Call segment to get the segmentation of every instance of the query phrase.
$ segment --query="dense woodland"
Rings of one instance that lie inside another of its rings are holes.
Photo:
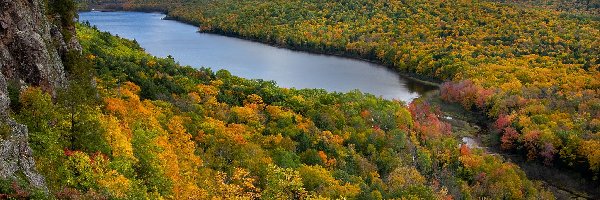
[[[89,10],[93,9],[102,10],[118,10],[123,9],[123,4],[127,1],[125,0],[75,0],[77,4],[78,9],[81,10]]]
[[[463,145],[452,136],[451,127],[438,119],[438,110],[424,102],[416,101],[408,105],[402,102],[385,100],[356,91],[344,94],[315,89],[296,90],[277,87],[273,82],[238,78],[225,71],[213,72],[209,69],[196,69],[180,66],[171,58],[157,58],[145,53],[136,42],[115,37],[84,24],[77,26],[77,33],[84,50],[82,56],[73,53],[69,59],[70,84],[53,97],[39,88],[11,89],[11,116],[28,126],[37,168],[45,177],[50,193],[29,190],[20,183],[1,181],[0,188],[3,197],[15,198],[106,199],[319,199],[337,198],[358,199],[470,199],[484,197],[495,199],[553,199],[552,194],[542,189],[539,184],[528,180],[518,167],[501,159]]]
[[[132,0],[126,5],[126,9],[151,10],[167,10],[170,17],[198,25],[202,31],[247,38],[290,48],[362,58],[376,61],[396,69],[401,73],[413,74],[419,77],[431,78],[444,83],[441,88],[442,96],[447,101],[460,103],[466,108],[484,112],[495,121],[491,134],[496,136],[495,140],[505,151],[521,153],[529,159],[545,163],[549,165],[558,164],[572,167],[580,171],[593,174],[592,178],[597,181],[600,170],[600,56],[600,24],[597,1],[432,1],[411,0],[403,1],[374,0],[311,1],[205,0],[175,0],[167,1],[145,0]]]
[[[514,3],[521,6],[525,5],[526,6],[539,7],[547,9],[551,9],[559,11],[573,12],[592,15],[596,15],[596,18],[600,13],[600,0],[495,0],[496,2],[509,3]]]
[[[331,93],[317,89],[300,90],[281,88],[271,81],[242,79],[223,70],[214,72],[207,68],[196,69],[178,64],[171,58],[158,58],[145,53],[138,43],[101,32],[87,24],[76,24],[77,34],[84,52],[70,52],[63,58],[69,77],[69,85],[50,94],[36,87],[19,88],[19,83],[9,83],[11,106],[10,116],[28,127],[37,170],[45,177],[49,192],[39,191],[22,181],[0,180],[0,198],[33,199],[554,199],[553,195],[536,182],[529,180],[518,166],[480,149],[471,149],[457,140],[449,124],[440,119],[439,109],[420,99],[410,103],[386,100],[356,91],[348,93]],[[168,10],[171,17],[199,25],[201,31],[247,38],[290,48],[362,58],[382,63],[404,73],[441,82],[440,95],[443,100],[457,103],[468,109],[485,113],[493,122],[489,133],[503,150],[522,154],[532,161],[570,166],[597,179],[600,172],[600,39],[600,24],[596,1],[519,1],[427,1],[343,0],[339,1],[177,0],[131,0],[123,4],[113,0],[90,1],[86,4],[110,3],[127,9]],[[58,0],[54,12],[74,17],[74,4],[69,0]],[[0,123],[0,135],[5,137],[7,130]],[[75,26],[71,20],[62,20],[66,24]]]

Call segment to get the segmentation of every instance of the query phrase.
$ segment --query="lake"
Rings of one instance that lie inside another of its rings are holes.
[[[216,71],[222,69],[230,71],[233,75],[253,79],[274,80],[281,87],[302,89],[307,88],[321,88],[328,91],[347,92],[355,89],[388,99],[396,99],[409,102],[428,91],[436,89],[435,87],[402,77],[395,72],[383,66],[359,60],[333,56],[308,53],[275,47],[256,42],[213,34],[199,33],[197,27],[172,20],[163,20],[165,14],[155,13],[129,12],[83,12],[79,14],[80,21],[88,21],[100,29],[125,38],[134,39],[149,53],[161,57],[171,56],[182,65],[189,65],[193,67],[208,67]]]

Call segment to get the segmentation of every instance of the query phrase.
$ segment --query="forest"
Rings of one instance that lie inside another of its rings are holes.
[[[441,108],[423,98],[410,102],[387,100],[355,90],[347,93],[329,92],[322,89],[292,89],[279,87],[274,81],[242,79],[227,71],[179,65],[172,57],[161,58],[150,55],[135,41],[115,36],[85,22],[75,23],[75,3],[70,0],[49,0],[46,15],[68,28],[52,34],[77,38],[82,48],[60,55],[69,82],[53,91],[8,79],[7,88],[10,104],[7,115],[27,128],[36,169],[44,178],[45,188],[30,187],[26,174],[17,171],[17,179],[0,179],[0,199],[409,199],[556,199],[543,182],[530,180],[519,166],[510,160],[481,148],[471,148],[458,139],[455,130],[443,117]],[[200,31],[242,38],[298,50],[363,59],[382,64],[402,74],[440,83],[439,96],[444,101],[481,115],[489,127],[485,133],[502,152],[519,155],[531,162],[564,167],[580,172],[597,183],[600,177],[600,22],[598,0],[571,1],[565,0],[471,0],[431,1],[347,0],[331,1],[309,0],[78,0],[79,9],[89,9],[98,4],[109,10],[166,11],[169,18],[197,25]],[[0,121],[0,135],[5,142],[15,129]],[[0,32],[5,31],[4,21],[0,20]]]
[[[593,180],[598,180],[600,171],[600,51],[600,21],[597,1],[426,1],[414,0],[398,1],[376,0],[309,1],[207,0],[130,0],[125,5],[125,9],[136,10],[167,10],[169,17],[199,26],[200,31],[244,38],[294,49],[366,59],[386,65],[401,73],[442,83],[441,95],[444,100],[461,104],[466,109],[481,112],[494,121],[489,134],[493,135],[498,146],[506,152],[521,154],[531,161],[554,165],[566,166],[591,175]]]
[[[496,0],[496,2],[511,3],[515,3],[522,6],[524,5],[527,6],[539,7],[561,11],[581,13],[599,16],[600,12],[600,1],[596,0],[584,0],[580,1],[576,0]]]
[[[178,64],[171,58],[158,58],[145,53],[138,43],[101,32],[87,24],[77,24],[77,36],[83,48],[83,54],[70,54],[68,68],[70,81],[68,87],[57,91],[55,97],[37,87],[23,89],[11,88],[11,116],[28,127],[37,170],[45,177],[49,193],[28,188],[24,182],[0,181],[0,192],[3,198],[60,199],[335,199],[471,199],[480,198],[505,199],[553,199],[552,194],[541,187],[540,183],[530,181],[516,165],[506,162],[499,156],[486,154],[480,149],[471,149],[454,138],[450,125],[437,118],[440,110],[422,101],[415,101],[407,105],[403,102],[386,100],[356,91],[348,93],[331,93],[318,89],[289,89],[277,87],[274,82],[239,78],[223,70],[214,72],[207,68],[196,69]]]
[[[103,10],[107,11],[114,10],[118,10],[123,9],[123,4],[127,1],[125,0],[75,0],[77,7],[78,10],[91,10],[92,8],[96,10]]]

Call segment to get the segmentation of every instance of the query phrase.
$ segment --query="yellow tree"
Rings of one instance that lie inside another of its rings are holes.
[[[204,195],[202,190],[196,185],[199,167],[202,165],[202,161],[199,156],[195,155],[195,143],[191,140],[192,136],[187,132],[183,125],[185,119],[179,116],[174,116],[169,122],[167,126],[169,131],[169,142],[177,158],[177,164],[179,172],[178,180],[174,186],[174,191],[176,199],[190,199]]]

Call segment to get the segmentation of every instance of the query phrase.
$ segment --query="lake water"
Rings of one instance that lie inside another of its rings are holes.
[[[170,55],[181,64],[196,67],[209,67],[216,71],[220,69],[225,69],[238,76],[252,79],[275,80],[279,86],[291,88],[321,88],[329,91],[346,92],[356,89],[388,99],[396,99],[408,102],[426,92],[437,88],[404,78],[388,68],[364,61],[334,56],[322,55],[290,50],[236,38],[197,32],[197,27],[171,20],[161,20],[166,15],[158,13],[124,12],[79,12],[80,21],[88,21],[100,29],[125,38],[134,39],[148,52],[156,56],[163,57]]]

